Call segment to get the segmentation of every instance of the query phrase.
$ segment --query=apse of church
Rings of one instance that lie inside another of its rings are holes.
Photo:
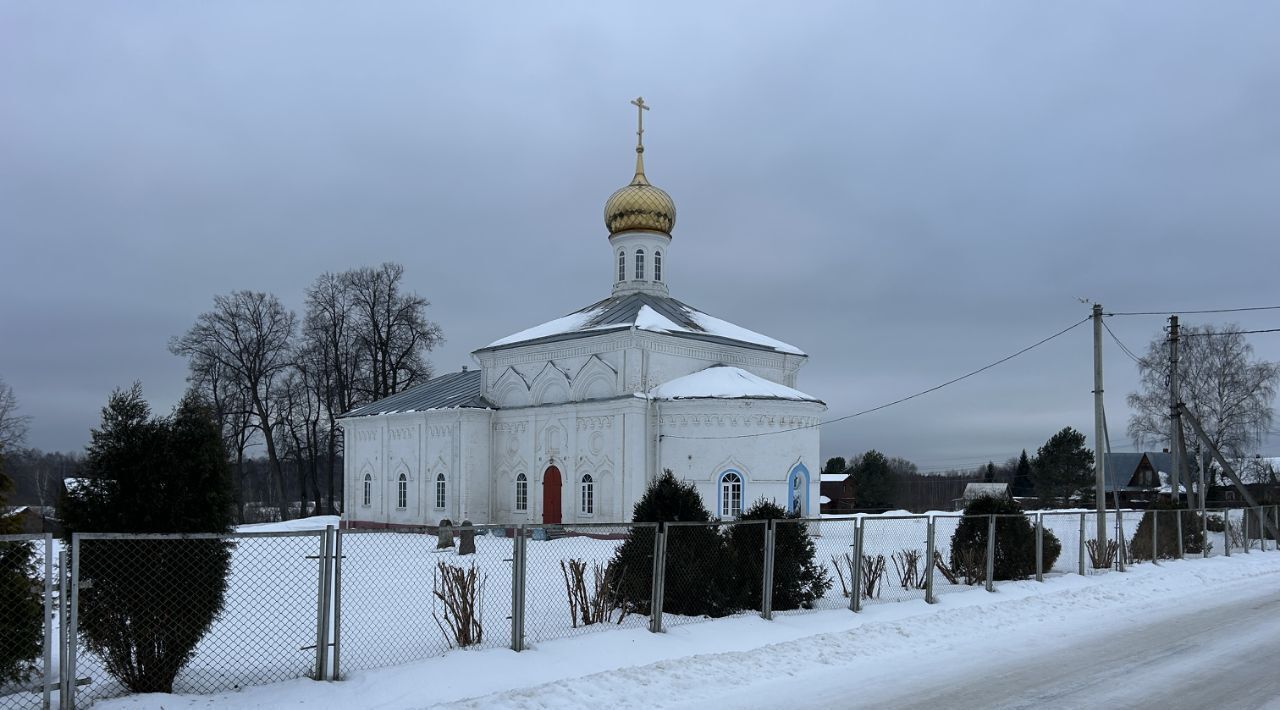
[[[444,519],[503,524],[625,522],[648,482],[666,468],[696,485],[709,509],[722,518],[733,518],[754,500],[765,497],[807,515],[817,515],[819,419],[826,408],[820,400],[795,389],[796,375],[808,356],[793,346],[714,317],[672,297],[668,279],[677,209],[671,196],[650,182],[645,170],[644,119],[649,106],[638,97],[634,176],[605,201],[604,220],[608,235],[609,296],[572,313],[497,340],[471,353],[479,368],[441,375],[416,387],[345,414],[342,421],[346,444],[344,520],[354,526],[434,525]]]

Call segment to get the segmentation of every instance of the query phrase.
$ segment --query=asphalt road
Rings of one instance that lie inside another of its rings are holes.
[[[924,652],[895,677],[842,682],[838,677],[790,687],[788,707],[941,709],[952,708],[1158,708],[1168,710],[1215,708],[1280,708],[1280,590],[1267,589],[1272,580],[1256,580],[1256,592],[1218,604],[1199,596],[1185,614],[1144,621],[1142,599],[1134,599],[1134,613],[1127,621],[1086,635],[1066,634],[1061,644],[1047,643],[1045,650],[1014,657],[1003,651],[999,631],[967,643],[963,662],[954,656],[951,660],[964,671],[949,672],[947,654],[937,657]],[[726,706],[762,707],[782,698],[764,688],[756,688],[752,697],[727,698]],[[984,674],[974,674],[972,659],[977,656],[992,658]]]

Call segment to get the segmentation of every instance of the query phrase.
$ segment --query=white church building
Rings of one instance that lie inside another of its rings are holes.
[[[797,348],[714,317],[671,297],[666,279],[676,213],[671,196],[646,180],[640,119],[634,179],[607,199],[604,215],[610,249],[606,263],[613,291],[604,299],[565,316],[497,340],[471,353],[479,367],[440,375],[416,387],[349,412],[341,419],[345,438],[345,522],[356,527],[435,526],[441,519],[487,524],[620,522],[631,520],[633,508],[649,482],[665,470],[695,484],[713,515],[730,520],[762,496],[810,517],[818,513],[819,422],[825,403],[795,389],[797,372],[808,357]]]

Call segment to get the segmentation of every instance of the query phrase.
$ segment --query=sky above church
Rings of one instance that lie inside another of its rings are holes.
[[[898,399],[992,362],[1084,318],[1089,298],[1112,311],[1171,311],[1280,304],[1280,42],[1280,5],[1271,2],[981,3],[331,3],[307,2],[15,2],[0,4],[0,371],[32,418],[29,445],[64,450],[83,448],[110,390],[137,381],[164,412],[184,389],[185,363],[165,348],[219,294],[242,288],[272,292],[300,313],[305,289],[320,273],[398,260],[448,338],[430,357],[438,372],[473,365],[471,349],[595,302],[610,292],[613,263],[600,211],[607,196],[632,178],[636,95],[646,98],[646,173],[676,200],[678,218],[665,268],[672,296],[726,320],[794,344],[810,354],[796,387],[827,401],[831,419]],[[823,457],[877,449],[937,470],[1014,457],[1068,424],[1092,435],[1092,343],[1087,324],[1005,365],[915,400],[822,428]],[[1115,449],[1130,449],[1124,396],[1137,386],[1137,368],[1108,337],[1105,346],[1106,404]],[[1140,353],[1165,324],[1159,316],[1109,319],[1116,336]],[[1280,311],[1184,317],[1184,322],[1279,327]],[[1251,335],[1258,356],[1280,361],[1280,334]],[[1280,436],[1273,434],[1261,453],[1280,456]]]

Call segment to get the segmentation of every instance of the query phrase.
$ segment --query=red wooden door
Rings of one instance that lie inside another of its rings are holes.
[[[543,483],[543,523],[548,524],[562,524],[562,493],[562,483],[560,471],[554,466],[550,466],[544,474]]]

